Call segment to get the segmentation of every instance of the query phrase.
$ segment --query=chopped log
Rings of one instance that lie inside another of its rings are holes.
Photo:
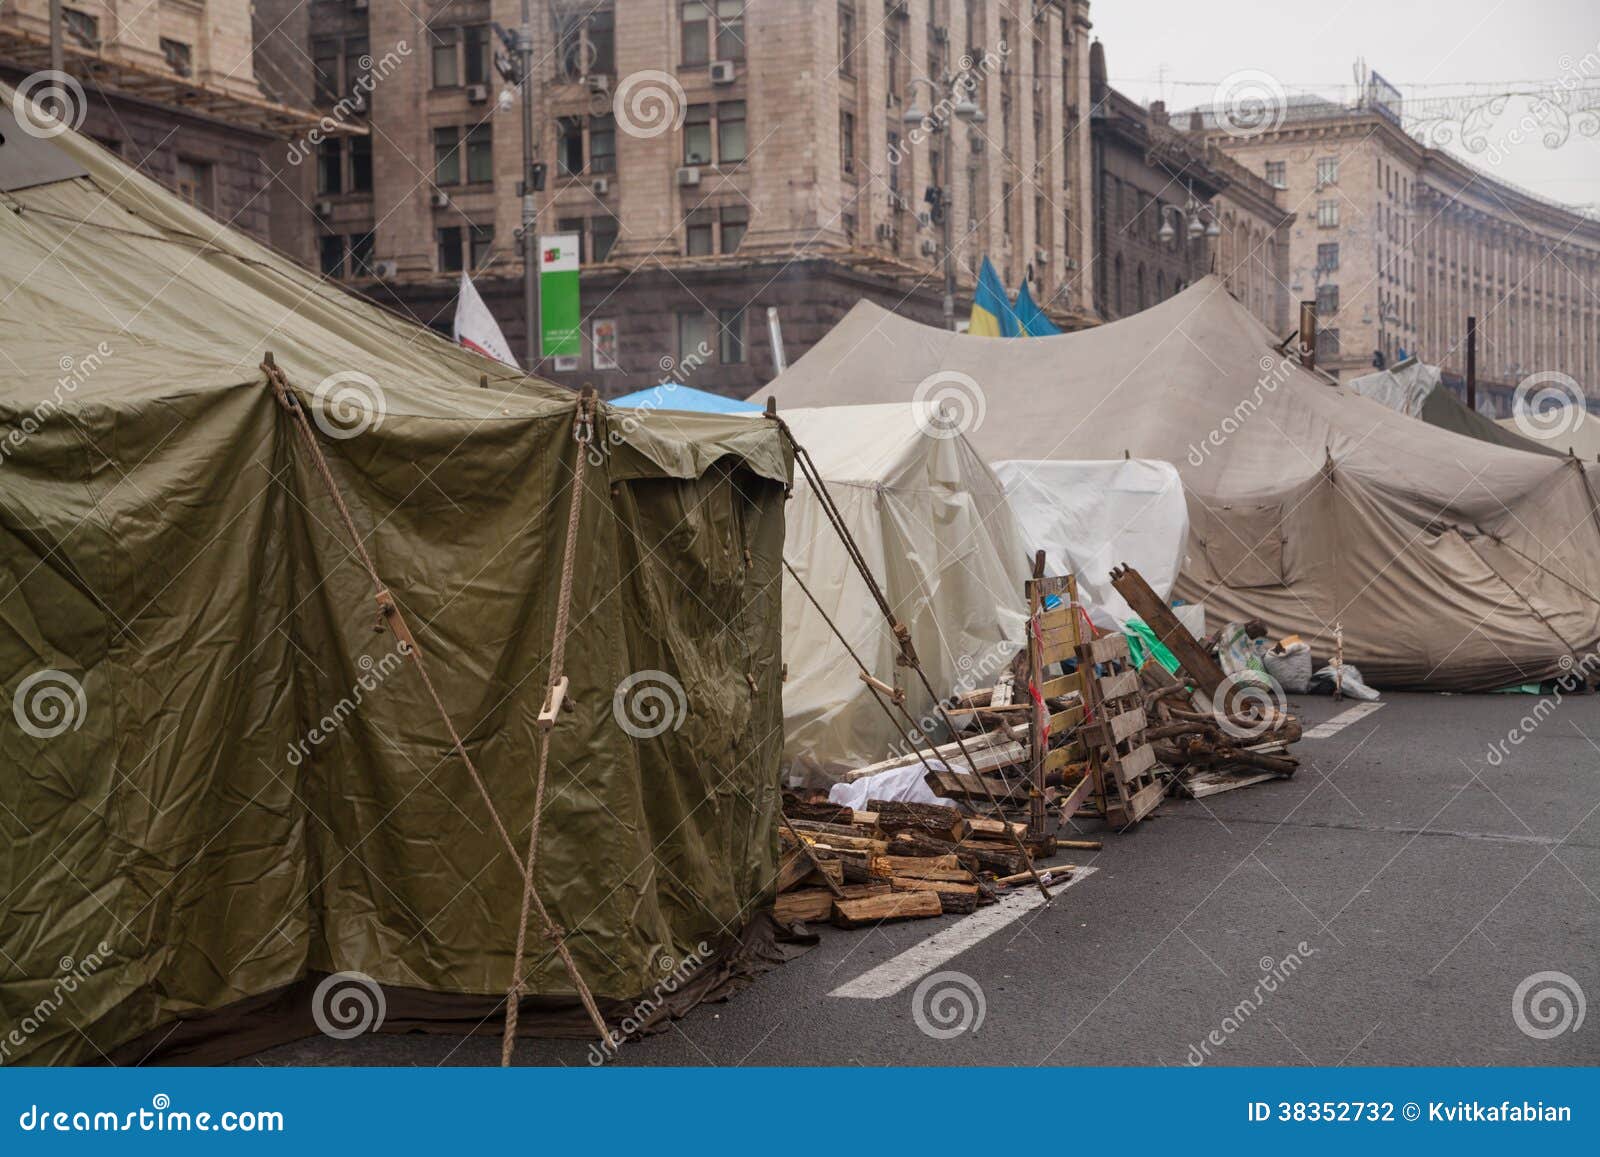
[[[1000,874],[1009,874],[1026,869],[1025,857],[1010,846],[986,846],[980,842],[968,841],[958,844],[908,832],[895,834],[889,845],[895,854],[930,855],[955,854],[963,866],[974,872],[987,870]]]
[[[964,914],[975,912],[980,904],[986,902],[985,898],[980,894],[967,895],[945,894],[939,894],[942,913],[947,915]]]
[[[1099,850],[1103,849],[1103,843],[1098,840],[1057,839],[1057,847],[1063,849],[1086,850]]]
[[[928,880],[967,883],[973,883],[975,879],[973,873],[959,866],[951,868],[919,866],[923,863],[931,863],[935,858],[884,857],[884,867],[888,868],[888,860],[898,861],[903,865],[888,872],[891,877],[908,877]],[[956,862],[956,857],[952,856],[948,858]]]
[[[943,854],[932,856],[906,856],[890,854],[882,857],[887,867],[892,869],[889,874],[915,874],[921,870],[962,870],[958,858],[953,854]]]
[[[978,817],[968,817],[966,821],[969,835],[980,838],[995,838],[1008,839],[1007,829],[1014,831],[1020,836],[1026,836],[1028,825],[1024,822],[1014,822]]]
[[[800,885],[802,881],[815,870],[812,861],[798,849],[784,853],[780,861],[775,890],[780,893],[789,891]]]
[[[908,830],[924,832],[935,837],[960,841],[967,833],[967,822],[955,808],[942,805],[878,800],[868,800],[868,808],[878,814],[878,828],[887,833]]]
[[[863,831],[853,824],[835,824],[791,819],[790,823],[798,831],[819,837],[824,836],[840,836],[854,838],[875,838],[871,832]]]
[[[979,894],[976,884],[966,884],[950,881],[931,880],[912,877],[895,877],[890,881],[895,891],[924,891],[944,895],[969,895],[975,897]]]
[[[944,912],[938,894],[918,891],[904,891],[853,899],[833,901],[832,922],[842,928],[858,928],[887,921],[938,916]]]
[[[852,811],[849,807],[828,803],[807,803],[791,798],[785,798],[782,811],[793,821],[810,821],[831,824],[849,824],[853,822]]]
[[[802,886],[817,886],[830,888],[829,880],[834,885],[842,885],[845,881],[844,861],[839,859],[822,859],[819,855],[819,860],[809,873],[800,882]],[[860,882],[864,882],[868,876],[862,871]]]
[[[1071,879],[1075,866],[1071,865],[1060,865],[1040,869],[1040,874],[1045,880],[1047,887],[1063,884]],[[1032,884],[1032,873],[1022,872],[1010,876],[998,878],[992,882],[998,886],[1011,887]]]
[[[772,909],[774,918],[783,923],[802,921],[816,922],[826,920],[831,916],[832,906],[836,899],[827,888],[806,888],[778,895]],[[890,884],[886,883],[866,885],[845,885],[843,889],[846,899],[858,899],[890,893]]]

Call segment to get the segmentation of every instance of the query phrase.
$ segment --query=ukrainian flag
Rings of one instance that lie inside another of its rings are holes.
[[[989,259],[984,256],[973,300],[968,333],[977,336],[1000,337],[1016,337],[1022,332],[1016,315],[1004,286]]]
[[[1026,279],[1020,286],[1017,296],[1015,310],[1021,336],[1047,336],[1061,334],[1061,330],[1051,322],[1040,306],[1033,300]]]

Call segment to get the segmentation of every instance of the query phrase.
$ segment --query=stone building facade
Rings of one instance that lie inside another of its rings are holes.
[[[307,113],[265,98],[255,76],[250,0],[71,0],[63,6],[63,70],[83,94],[67,117],[98,142],[223,221],[265,239],[269,232],[267,152],[279,142],[310,130],[315,122]],[[51,69],[49,0],[9,0],[0,6],[0,76],[15,86]]]
[[[1448,380],[1459,383],[1465,372],[1466,318],[1477,316],[1479,395],[1505,414],[1515,385],[1533,373],[1558,373],[1574,379],[1590,398],[1600,398],[1600,306],[1591,290],[1600,280],[1600,221],[1529,194],[1412,137],[1388,108],[1370,101],[1348,106],[1306,96],[1297,98],[1262,126],[1220,126],[1210,119],[1212,141],[1279,188],[1298,217],[1290,241],[1288,287],[1294,298],[1318,302],[1319,367],[1348,378],[1412,353],[1445,369]]]
[[[863,296],[938,325],[944,301],[944,236],[925,196],[930,186],[947,188],[958,286],[956,316],[964,320],[977,264],[988,254],[1013,288],[1025,277],[1061,325],[1087,324],[1092,304],[1087,71],[1088,4],[1082,0],[583,0],[536,0],[533,35],[539,71],[532,97],[546,185],[536,200],[540,233],[579,232],[584,348],[573,370],[542,362],[541,374],[618,393],[674,376],[703,342],[712,352],[695,370],[693,384],[737,394],[754,390],[774,373],[765,310],[777,307],[787,358],[796,358]],[[468,270],[516,351],[525,351],[520,244],[521,99],[496,73],[494,23],[513,30],[520,22],[520,0],[421,0],[413,4],[324,0],[257,0],[258,69],[280,98],[331,106],[351,85],[351,62],[393,60],[361,112],[371,140],[323,145],[314,164],[282,168],[288,188],[274,200],[273,240],[303,260],[426,323],[448,330],[461,271]],[[983,120],[933,132],[906,115],[953,107],[922,81],[966,77]],[[615,337],[595,358],[594,325]]]
[[[1290,308],[1285,283],[1288,232],[1295,216],[1279,204],[1276,191],[1214,146],[1198,123],[1192,132],[1175,129],[1160,101],[1145,109],[1108,84],[1103,46],[1096,40],[1090,52],[1095,232],[1095,310],[1102,319],[1114,320],[1153,306],[1211,272],[1222,276],[1230,291],[1276,333],[1285,329]]]

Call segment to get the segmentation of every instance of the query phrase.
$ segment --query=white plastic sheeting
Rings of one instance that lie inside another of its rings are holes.
[[[1441,368],[1413,359],[1409,359],[1394,368],[1377,371],[1351,379],[1345,383],[1352,391],[1380,402],[1392,409],[1415,418],[1421,416],[1425,401],[1442,380]]]
[[[799,444],[808,450],[897,617],[906,625],[930,682],[940,695],[992,685],[1022,644],[1028,556],[1022,534],[998,481],[963,436],[925,433],[911,404],[794,409],[781,413]],[[859,677],[859,669],[815,608],[786,575],[783,594],[785,757],[791,772],[815,783],[836,780],[841,772],[884,759],[892,747],[909,750],[904,727],[893,726]],[[877,680],[903,688],[912,718],[929,718],[933,705],[913,673],[896,665],[897,646],[883,616],[799,470],[787,510],[785,556]]]
[[[993,464],[1031,551],[1046,550],[1048,574],[1072,573],[1077,580],[1080,597],[1098,627],[1119,628],[1135,615],[1108,581],[1111,568],[1124,562],[1138,570],[1160,597],[1168,598],[1183,563],[1189,527],[1188,511],[1180,475],[1172,464],[1148,458],[1099,461],[1001,461]]]

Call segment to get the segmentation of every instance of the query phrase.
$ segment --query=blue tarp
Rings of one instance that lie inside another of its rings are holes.
[[[653,387],[606,400],[612,406],[712,413],[759,413],[763,407],[753,403],[700,390],[677,383],[664,383]]]

